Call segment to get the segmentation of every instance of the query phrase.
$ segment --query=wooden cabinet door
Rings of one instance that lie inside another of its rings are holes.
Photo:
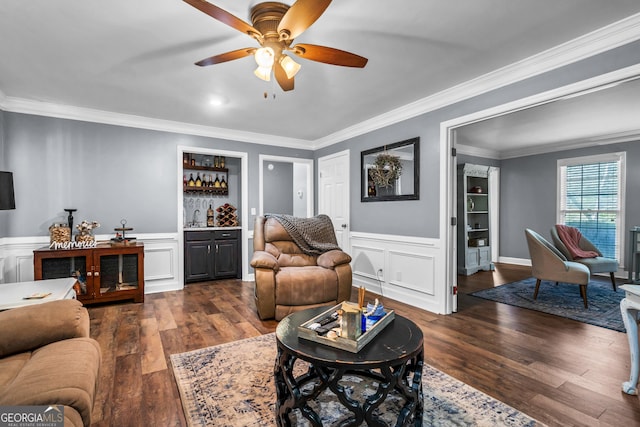
[[[77,293],[77,299],[86,304],[127,299],[132,299],[136,302],[144,302],[144,246],[140,243],[135,243],[130,246],[112,246],[108,244],[101,244],[94,248],[53,250],[48,248],[34,250],[34,279],[39,280],[69,277],[74,277],[78,280]]]
[[[211,253],[212,249],[212,240],[199,240],[197,241],[187,241],[185,244],[185,280],[188,282],[201,280],[209,280],[213,278],[212,269],[212,264],[213,254]]]
[[[75,277],[79,283],[79,293],[76,298],[84,302],[90,301],[95,297],[95,293],[92,268],[93,264],[92,250],[79,249],[59,250],[51,250],[46,248],[34,251],[34,280],[59,279],[57,278]]]
[[[238,240],[215,240],[215,270],[214,272],[215,278],[232,277],[236,277],[238,270]]]
[[[122,247],[102,248],[94,250],[93,274],[96,297],[102,300],[114,300],[127,299],[127,294],[137,302],[144,302],[144,252],[140,245]]]

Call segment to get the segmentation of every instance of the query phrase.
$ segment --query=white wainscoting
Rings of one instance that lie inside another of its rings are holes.
[[[165,233],[161,234],[136,234],[137,239],[145,244],[145,257],[144,263],[145,269],[145,294],[182,289],[184,284],[183,279],[177,276],[179,270],[178,247],[177,233]],[[0,269],[1,279],[6,283],[34,280],[33,255],[33,250],[49,245],[49,236],[32,237],[6,238],[0,239],[0,263],[4,268]],[[96,235],[97,240],[108,240],[110,236]]]
[[[353,286],[363,286],[371,291],[392,299],[436,313],[445,313],[445,271],[441,243],[439,239],[407,237],[353,232],[351,236],[351,249],[353,277]]]

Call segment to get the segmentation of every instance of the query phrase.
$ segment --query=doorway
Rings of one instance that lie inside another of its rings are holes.
[[[314,208],[313,160],[269,155],[259,155],[259,214],[270,213],[285,214],[300,217],[308,217],[313,216]]]
[[[558,88],[454,119],[441,123],[440,130],[440,148],[442,169],[441,174],[445,184],[440,188],[441,213],[440,230],[447,247],[445,264],[447,279],[446,294],[455,295],[457,264],[455,257],[456,238],[457,230],[455,223],[451,222],[451,218],[456,218],[457,204],[455,197],[456,179],[455,157],[454,151],[457,147],[456,130],[465,126],[500,117],[507,117],[509,114],[545,105],[560,100],[573,98],[606,88],[637,77],[640,73],[640,64],[626,68]],[[448,301],[446,309],[449,313],[455,310],[455,297]],[[497,253],[499,262],[501,255]]]
[[[199,147],[177,146],[177,171],[183,171],[183,157],[184,153],[201,154],[207,156],[224,156],[230,159],[239,159],[239,183],[237,191],[239,192],[237,211],[241,227],[242,280],[248,280],[249,273],[248,258],[248,236],[246,224],[248,223],[248,160],[248,153],[224,150],[209,149]],[[182,173],[176,173],[177,207],[177,229],[178,251],[178,275],[182,287],[184,287],[184,240],[184,223],[186,215],[185,207],[183,203],[183,177]]]

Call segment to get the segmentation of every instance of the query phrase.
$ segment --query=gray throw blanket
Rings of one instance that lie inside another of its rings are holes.
[[[282,225],[294,241],[306,255],[318,255],[331,250],[339,249],[331,220],[327,215],[322,214],[315,217],[308,218],[304,218],[281,214],[265,214],[265,218],[274,218]]]

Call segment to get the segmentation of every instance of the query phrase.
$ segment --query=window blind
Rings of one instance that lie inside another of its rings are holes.
[[[560,166],[560,200],[559,223],[578,228],[603,254],[603,256],[620,260],[621,212],[621,161],[619,160],[568,164]]]

